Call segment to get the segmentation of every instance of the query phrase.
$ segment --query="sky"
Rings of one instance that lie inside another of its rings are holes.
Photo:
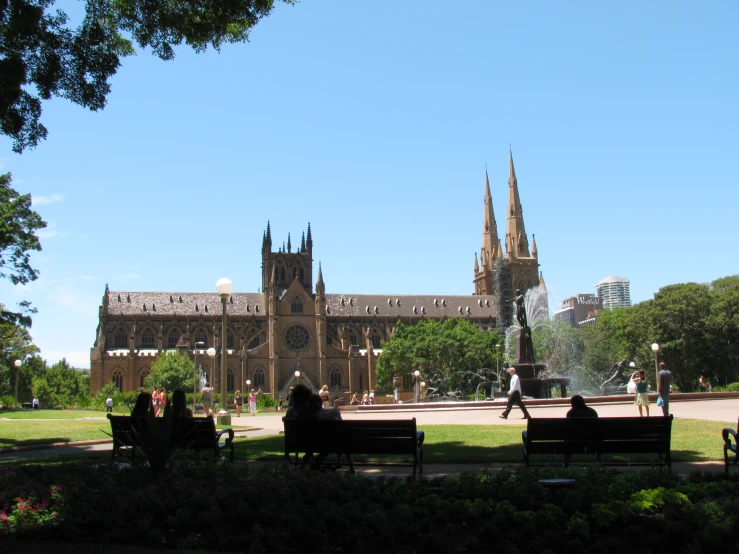
[[[232,279],[235,292],[257,292],[261,284],[261,238],[269,220],[275,248],[290,235],[294,249],[310,221],[314,244],[314,279],[321,262],[327,293],[472,294],[474,254],[481,248],[485,172],[487,168],[499,234],[505,236],[509,148],[513,154],[526,228],[535,238],[553,312],[568,296],[595,292],[594,285],[607,276],[629,277],[633,303],[649,299],[662,287],[676,283],[709,281],[738,273],[739,75],[737,68],[739,4],[732,2],[642,1],[602,2],[498,2],[475,0],[456,5],[435,0],[377,1],[304,0],[295,6],[280,5],[252,31],[251,42],[197,54],[181,46],[174,61],[163,62],[144,49],[122,63],[104,111],[91,112],[60,98],[43,103],[42,120],[50,134],[36,149],[14,155],[9,139],[0,136],[0,172],[12,172],[15,190],[29,194],[49,227],[39,233],[43,249],[31,258],[41,277],[26,287],[0,283],[0,301],[10,305],[26,298],[38,309],[30,334],[49,364],[64,357],[76,367],[88,367],[105,285],[116,291],[209,292],[221,276]],[[82,4],[68,0],[57,4],[74,16]]]

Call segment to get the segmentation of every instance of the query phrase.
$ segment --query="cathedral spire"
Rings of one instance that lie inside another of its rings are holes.
[[[506,252],[509,259],[526,258],[530,258],[529,247],[524,224],[522,208],[520,200],[512,153],[510,151],[509,174],[509,192],[507,216]]]
[[[476,275],[479,271],[479,266],[478,262],[477,253],[475,253],[474,258],[474,272]]]
[[[497,226],[494,213],[487,169],[486,168],[485,177],[484,212],[481,255],[481,261],[484,267],[486,263],[492,264],[497,255],[497,249],[499,242],[497,231]]]
[[[301,253],[305,252],[305,232],[302,233],[300,250]]]
[[[271,244],[271,239],[272,241],[271,234],[270,223],[268,219],[266,234],[267,241]]]
[[[313,250],[312,249],[313,244],[312,237],[310,222],[308,224],[306,241],[306,245],[309,250]]]
[[[535,235],[533,233],[532,235],[532,252],[531,250],[532,255],[534,258],[538,258],[538,252],[535,239]]]
[[[291,242],[290,233],[288,233],[287,246],[287,252],[290,253],[291,253]]]

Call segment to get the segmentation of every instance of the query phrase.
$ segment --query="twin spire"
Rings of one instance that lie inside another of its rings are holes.
[[[521,258],[537,258],[538,254],[534,238],[532,252],[529,251],[529,244],[524,225],[523,212],[520,200],[512,153],[510,151],[509,162],[509,191],[507,212],[507,226],[505,238],[506,253],[505,257],[510,260]],[[474,270],[476,274],[480,271],[494,270],[495,261],[504,257],[502,245],[498,233],[495,219],[487,169],[486,168],[485,178],[484,213],[483,223],[482,244],[479,263],[475,253]]]

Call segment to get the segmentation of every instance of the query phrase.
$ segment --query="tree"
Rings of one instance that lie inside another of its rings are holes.
[[[75,404],[75,399],[88,393],[86,374],[75,369],[64,359],[47,368],[43,372],[33,377],[33,392],[39,399],[42,405],[51,408],[61,408]]]
[[[8,278],[14,285],[27,283],[38,279],[38,271],[30,266],[30,252],[41,250],[40,242],[36,234],[37,230],[45,228],[46,224],[38,214],[31,209],[31,198],[29,194],[21,195],[11,187],[12,178],[10,173],[0,175],[0,278]],[[4,305],[0,304],[0,324],[7,323],[24,327],[30,327],[32,323],[30,314],[35,312],[27,301],[19,303],[20,311],[14,312],[6,309]]]
[[[168,351],[159,357],[152,365],[151,372],[145,379],[145,385],[150,389],[156,386],[163,386],[170,392],[179,388],[187,392],[193,390],[194,366],[193,362],[187,355],[181,355],[176,351]]]
[[[16,369],[14,363],[17,359],[23,362],[18,372],[19,380],[19,400],[31,396],[31,385],[32,379],[36,374],[41,373],[45,370],[45,364],[36,354],[40,351],[33,342],[28,331],[16,325],[5,323],[0,323],[0,396],[15,396],[15,385]]]
[[[135,54],[134,45],[151,48],[154,54],[164,60],[174,59],[174,48],[184,42],[199,53],[211,46],[217,50],[224,44],[246,42],[253,27],[273,10],[275,0],[206,0],[192,1],[152,0],[87,0],[84,19],[77,29],[69,28],[69,17],[61,10],[52,11],[54,0],[0,0],[0,132],[12,138],[14,151],[21,153],[25,148],[34,147],[47,136],[47,129],[40,121],[42,101],[58,96],[95,111],[103,109],[111,89],[109,81],[121,65],[121,58]],[[298,0],[280,0],[292,5]]]

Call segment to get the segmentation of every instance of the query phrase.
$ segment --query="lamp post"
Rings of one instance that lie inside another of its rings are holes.
[[[658,364],[658,353],[660,348],[658,344],[654,342],[651,346],[652,351],[653,350],[655,357],[655,376],[656,380],[655,381],[656,385],[654,386],[658,386],[659,379],[658,376],[659,371]]]
[[[193,392],[194,390],[193,399],[193,413],[194,411],[196,402],[199,379],[198,380],[199,375],[197,363],[197,350],[198,346],[203,346],[206,344],[201,341],[197,341],[194,346],[195,346],[193,354],[194,356],[194,379]]]
[[[217,281],[216,286],[216,290],[221,299],[222,305],[221,355],[221,409],[218,413],[217,422],[222,425],[228,425],[232,422],[227,409],[226,357],[227,355],[227,302],[233,290],[233,286],[232,281],[226,278],[222,278]]]
[[[419,380],[420,374],[420,372],[421,371],[417,370],[413,372],[416,379],[415,388],[414,386],[415,402],[417,403],[419,402],[420,390]]]
[[[215,374],[215,363],[216,349],[212,347],[209,347],[206,352],[209,357],[210,357],[211,361],[211,370],[210,377],[207,379],[208,383],[212,381]]]
[[[299,370],[297,370],[294,372],[294,376],[296,380],[296,384],[299,385],[299,379],[301,374]]]
[[[426,387],[426,382],[424,381],[423,380],[420,384],[420,388],[421,398],[423,397],[423,392]],[[420,399],[419,400],[420,402]]]
[[[19,372],[22,362],[19,358],[14,363],[16,368],[15,391],[14,401],[15,405],[16,410],[18,406],[18,398],[19,376]]]
[[[502,392],[501,386],[500,373],[499,351],[501,346],[499,342],[496,345],[496,377],[498,381],[499,391]],[[494,398],[494,393],[491,384],[491,398]]]

